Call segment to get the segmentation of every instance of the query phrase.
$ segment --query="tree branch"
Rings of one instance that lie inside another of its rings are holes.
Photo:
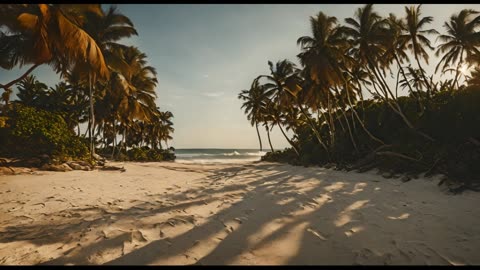
[[[22,80],[28,75],[36,68],[42,64],[36,64],[31,67],[20,77],[4,85],[0,84],[0,88],[6,89],[5,90],[9,88],[13,85],[17,83]]]

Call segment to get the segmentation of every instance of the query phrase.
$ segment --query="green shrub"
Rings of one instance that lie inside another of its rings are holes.
[[[5,144],[2,144],[2,152],[14,156],[26,157],[44,154],[50,155],[62,158],[75,157],[84,157],[88,155],[88,148],[86,143],[79,138],[70,130],[62,117],[58,114],[17,104],[13,109],[8,112],[8,119],[4,129],[1,133],[3,133]]]

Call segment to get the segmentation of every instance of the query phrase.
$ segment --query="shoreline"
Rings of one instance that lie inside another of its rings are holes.
[[[404,183],[394,178],[387,179],[373,172],[346,172],[317,167],[302,167],[270,162],[207,165],[203,164],[183,164],[175,162],[108,162],[109,165],[125,167],[126,171],[82,171],[58,172],[38,171],[34,174],[0,176],[0,264],[138,264],[208,264],[274,265],[293,264],[408,264],[442,264],[451,265],[480,263],[476,250],[480,249],[480,210],[471,207],[480,203],[480,193],[468,190],[459,195],[450,195],[437,186],[440,177],[414,179]]]

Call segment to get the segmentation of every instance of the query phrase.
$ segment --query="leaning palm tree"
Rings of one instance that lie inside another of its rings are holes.
[[[315,17],[311,17],[310,20],[313,37],[307,36],[300,37],[297,41],[297,44],[301,45],[302,51],[298,56],[302,64],[308,71],[311,80],[318,85],[323,85],[322,89],[328,90],[330,88],[336,89],[340,86],[343,86],[344,100],[362,127],[372,139],[383,144],[383,142],[371,134],[364,125],[353,105],[353,100],[356,99],[355,92],[352,91],[353,87],[348,81],[344,72],[347,68],[348,64],[354,61],[345,54],[348,47],[348,42],[345,36],[345,28],[337,26],[337,21],[336,17],[330,17],[321,12]],[[345,110],[347,106],[340,107],[345,118],[349,133],[353,146],[357,149],[355,141],[353,137],[349,122],[346,118]],[[315,87],[303,87],[304,91],[320,89]]]
[[[10,69],[18,65],[23,66],[31,63],[30,68],[18,78],[6,84],[1,84],[0,88],[6,89],[20,81],[42,64],[49,64],[58,72],[64,72],[73,66],[81,63],[87,67],[100,78],[108,77],[109,73],[101,51],[94,39],[84,31],[80,22],[82,13],[86,11],[99,12],[99,5],[27,4],[1,5],[0,12],[0,25],[6,28],[10,34],[0,34],[0,43],[1,63],[3,68]]]
[[[260,151],[263,151],[262,143],[258,127],[259,124],[262,120],[264,112],[266,98],[267,98],[264,87],[260,84],[258,80],[254,80],[251,85],[250,90],[242,90],[238,97],[240,99],[243,101],[241,108],[244,109],[246,115],[252,126],[255,126],[259,142]]]
[[[7,60],[3,59],[0,63],[7,63],[3,67],[12,68],[18,64],[33,64],[22,76],[0,87],[5,89],[21,80],[37,67],[46,63],[54,67],[55,71],[63,73],[73,69],[88,71],[88,85],[91,90],[94,81],[108,78],[109,72],[101,50],[97,43],[83,28],[84,14],[88,12],[101,13],[100,4],[92,5],[52,4],[27,4],[25,5],[8,5],[0,8],[0,25],[7,27],[12,34],[0,36],[0,43],[7,45],[1,46],[2,57],[7,55]],[[93,98],[90,94],[91,119],[93,119]],[[94,146],[93,139],[91,136],[91,155],[94,156]]]
[[[431,29],[423,29],[425,26],[433,21],[433,17],[429,16],[421,18],[421,14],[420,9],[421,5],[415,6],[405,7],[406,13],[406,33],[400,36],[404,41],[407,47],[413,54],[415,58],[422,77],[427,88],[427,98],[432,90],[427,78],[426,79],[425,71],[420,63],[420,57],[428,64],[429,55],[424,48],[434,49],[429,40],[426,36],[426,34],[438,34],[437,30]]]
[[[458,80],[459,70],[465,58],[473,58],[473,55],[480,54],[480,52],[477,48],[480,44],[480,32],[476,32],[476,28],[480,22],[480,15],[471,19],[472,15],[478,14],[479,12],[469,9],[463,9],[460,13],[452,15],[449,22],[445,22],[444,26],[447,30],[447,34],[438,37],[443,43],[439,45],[435,55],[438,56],[444,54],[436,67],[435,73],[442,65],[442,71],[446,70],[448,66],[457,63],[455,76],[454,78],[453,85],[457,84],[458,88]]]
[[[255,82],[265,77],[266,81],[264,85],[266,93],[272,100],[280,106],[288,107],[296,105],[307,119],[310,127],[314,133],[318,141],[328,154],[328,149],[321,137],[314,124],[303,106],[299,101],[297,95],[302,89],[301,85],[302,79],[300,75],[300,71],[294,64],[286,59],[277,62],[274,67],[273,62],[267,61],[270,69],[270,75],[261,75],[256,78]]]
[[[417,130],[406,116],[398,103],[396,98],[386,81],[381,71],[381,66],[385,64],[385,59],[382,57],[388,48],[388,41],[392,39],[392,33],[389,27],[388,20],[381,18],[377,13],[373,11],[372,4],[367,4],[366,6],[357,10],[355,14],[355,18],[348,18],[345,20],[349,27],[345,27],[345,32],[350,36],[353,47],[349,52],[369,69],[373,76],[372,84],[375,90],[375,97],[381,98],[396,114],[400,116],[404,123],[410,128],[415,131],[423,137],[433,142],[433,139],[429,135]]]

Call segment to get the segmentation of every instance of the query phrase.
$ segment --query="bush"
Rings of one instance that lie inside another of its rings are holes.
[[[70,130],[62,117],[58,114],[17,104],[8,113],[5,127],[1,128],[0,135],[5,142],[0,151],[4,154],[12,156],[25,157],[37,156],[41,154],[46,154],[64,159],[69,157],[80,158],[88,156],[88,148],[86,143],[79,138]]]
[[[135,147],[128,150],[126,154],[122,153],[119,154],[117,159],[124,161],[133,161],[148,162],[171,161],[175,160],[176,157],[174,153],[168,150],[151,149],[148,147]]]
[[[404,155],[420,161],[416,162],[396,156],[376,156],[369,164],[375,164],[377,168],[399,172],[416,173],[429,171],[446,173],[450,179],[480,184],[480,149],[478,141],[480,141],[480,86],[472,86],[456,91],[445,91],[437,93],[429,100],[423,100],[426,110],[422,114],[415,97],[398,97],[399,106],[417,131],[408,128],[404,121],[383,102],[373,102],[367,99],[363,105],[357,104],[356,109],[360,116],[365,116],[364,124],[372,134],[389,146],[388,151]],[[371,140],[356,121],[356,129],[352,129],[353,137],[358,147],[358,151],[355,150],[348,132],[342,130],[340,122],[346,127],[345,118],[335,119],[335,144],[330,146],[330,153],[331,161],[342,167],[353,165],[363,159],[380,145]],[[300,149],[300,157],[296,156],[294,152],[286,150],[265,155],[261,160],[293,163],[302,165],[311,164],[325,165],[329,162],[325,150],[321,147],[309,127],[304,126],[297,130],[296,143]],[[317,127],[325,141],[328,141],[328,130],[323,127]],[[433,137],[435,141],[430,141],[419,135],[416,131],[425,133]],[[351,127],[354,127],[350,110],[347,115]]]

